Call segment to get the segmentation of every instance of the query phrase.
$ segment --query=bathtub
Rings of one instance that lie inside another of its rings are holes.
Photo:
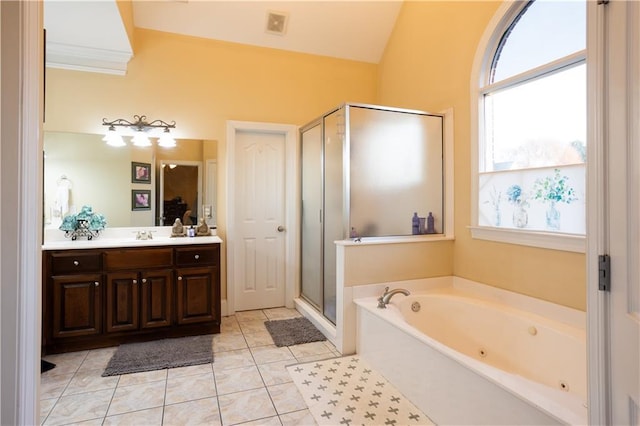
[[[587,424],[586,345],[584,325],[571,320],[573,313],[555,319],[549,312],[572,310],[534,299],[533,307],[543,306],[543,315],[527,310],[526,297],[512,294],[505,298],[500,295],[501,290],[491,289],[485,294],[469,283],[424,291],[413,291],[411,296],[395,295],[386,309],[378,309],[376,297],[367,297],[354,300],[357,306],[357,352],[437,424],[509,424]],[[526,301],[515,307],[503,301],[510,298]],[[547,310],[545,304],[554,306]]]

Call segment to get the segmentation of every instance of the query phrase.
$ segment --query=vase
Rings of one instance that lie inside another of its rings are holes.
[[[501,213],[499,205],[496,205],[494,209],[494,217],[493,215],[494,225],[496,227],[500,227],[501,223]]]
[[[528,223],[528,213],[522,204],[518,204],[515,208],[512,217],[512,221],[514,226],[518,228],[525,228]]]
[[[546,212],[546,225],[548,230],[558,231],[560,228],[560,211],[557,210],[555,202],[551,202],[547,211]]]

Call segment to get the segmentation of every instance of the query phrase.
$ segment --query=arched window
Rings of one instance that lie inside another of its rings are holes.
[[[474,221],[475,228],[485,228],[476,237],[495,227],[503,235],[509,230],[517,243],[527,240],[526,233],[578,236],[585,234],[585,194],[586,130],[586,1],[539,1],[515,2],[504,8],[503,15],[485,37],[485,49],[478,52],[476,71],[475,79],[477,97],[474,101],[477,106],[477,163]]]

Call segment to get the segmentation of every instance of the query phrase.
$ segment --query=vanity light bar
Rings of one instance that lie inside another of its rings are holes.
[[[122,136],[116,132],[116,126],[124,127],[128,127],[134,130],[135,134],[132,139],[134,146],[146,147],[151,145],[149,138],[145,132],[155,128],[160,128],[164,130],[158,141],[159,146],[164,147],[175,147],[176,143],[170,133],[169,129],[174,128],[176,124],[174,120],[170,123],[160,120],[147,121],[146,116],[134,115],[134,122],[121,118],[111,121],[104,118],[102,124],[109,127],[103,140],[110,146],[125,146]]]

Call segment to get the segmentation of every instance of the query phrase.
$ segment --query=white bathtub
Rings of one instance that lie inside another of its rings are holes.
[[[524,309],[528,298],[510,293],[508,297],[500,297],[501,290],[491,289],[486,295],[468,282],[422,292],[413,291],[412,296],[395,295],[387,309],[378,309],[375,297],[357,299],[358,310],[357,353],[370,363],[437,424],[587,424],[586,393],[586,343],[584,326],[566,318],[575,318],[575,311],[562,316],[562,307],[533,299],[532,307],[543,307],[544,316]],[[518,299],[518,309],[500,301]],[[411,311],[414,301],[421,305],[418,313]],[[550,313],[560,312],[559,319],[550,318]]]

